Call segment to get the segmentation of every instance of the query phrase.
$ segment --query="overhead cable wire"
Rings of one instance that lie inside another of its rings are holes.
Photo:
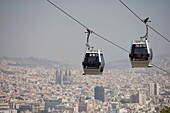
[[[168,39],[157,31],[152,27],[149,25],[148,26],[148,27],[158,34],[163,38],[170,43],[170,40]]]
[[[47,0],[48,2],[58,9],[72,19],[83,27],[91,31],[92,33],[106,41],[119,48],[123,50],[124,51],[129,53],[129,51],[120,46],[115,43],[114,43],[106,38],[91,30],[79,21],[69,14],[63,10],[55,4],[49,0]]]
[[[129,11],[141,21],[144,23],[144,20],[142,19],[133,11],[123,2],[121,1],[123,0],[119,0]],[[170,40],[168,39],[156,30],[152,27],[149,25],[147,26],[150,28],[160,36],[168,42],[170,43]]]
[[[139,20],[143,22],[143,20],[135,13],[123,2],[120,0],[119,0],[131,13],[136,16]]]
[[[167,71],[158,66],[154,64],[152,64],[153,66],[167,73],[168,74],[170,74],[170,72]]]
[[[58,9],[65,14],[72,19],[85,28],[88,29],[88,27],[87,27],[76,19],[63,10],[55,4],[49,0],[47,0],[48,2]]]
[[[95,35],[101,38],[106,41],[119,48],[128,53],[129,53],[129,51],[118,45],[109,40],[102,36],[94,32],[93,32]]]
[[[124,48],[120,46],[115,43],[114,43],[106,38],[91,30],[79,21],[69,14],[63,10],[55,4],[49,0],[47,0],[48,2],[58,9],[72,19],[83,27],[89,30],[94,34],[104,40],[115,46],[124,51],[128,53],[130,52]],[[166,72],[168,73],[170,73],[165,70],[153,64],[152,65],[160,69],[161,70]],[[138,16],[137,17],[140,19]],[[135,14],[135,13],[134,12],[134,14]],[[142,21],[143,21],[143,20],[142,19]]]

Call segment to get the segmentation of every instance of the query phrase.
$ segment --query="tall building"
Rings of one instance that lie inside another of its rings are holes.
[[[149,84],[148,85],[148,89],[150,94],[153,95],[159,95],[159,83],[151,83]]]
[[[142,91],[140,91],[139,93],[138,91],[138,96],[140,106],[141,105],[145,105],[146,103],[146,93]]]
[[[130,96],[130,103],[139,103],[139,99],[138,94],[134,94]]]
[[[63,80],[64,84],[68,84],[71,83],[71,74],[70,70],[66,69],[65,71],[65,75],[63,76]]]
[[[59,74],[58,73],[58,69],[56,72],[55,81],[55,85],[59,84],[58,83],[58,78]]]
[[[59,72],[57,69],[56,73],[56,77],[55,82],[56,86],[57,84],[62,85],[63,85],[63,75],[61,69]]]
[[[155,83],[154,86],[154,93],[155,95],[159,95],[159,83]]]
[[[94,95],[96,100],[100,100],[100,101],[104,102],[105,100],[104,87],[102,86],[96,86],[95,89]]]
[[[87,110],[87,103],[84,102],[86,101],[81,101],[80,103],[79,101],[78,108],[78,112],[84,112],[82,111],[86,112]]]
[[[57,84],[61,85],[70,84],[72,83],[71,73],[70,69],[69,72],[66,68],[65,73],[63,73],[60,69],[60,73],[57,69],[56,74],[55,84],[57,85]]]
[[[72,78],[72,74],[70,69],[69,68],[68,74],[69,78],[69,82],[72,83],[73,82]]]
[[[130,102],[133,103],[139,103],[141,105],[145,105],[146,103],[146,93],[142,91],[140,91],[136,94],[134,94],[130,96]]]

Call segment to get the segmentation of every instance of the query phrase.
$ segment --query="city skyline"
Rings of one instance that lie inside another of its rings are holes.
[[[65,65],[56,63],[53,65],[39,65],[35,62],[27,59],[15,58],[10,58],[4,57],[0,59],[0,112],[4,112],[25,113],[40,113],[44,112],[49,113],[49,112],[70,113],[80,113],[87,112],[94,113],[99,112],[104,113],[108,112],[111,113],[122,112],[126,113],[139,112],[158,112],[165,106],[170,105],[170,97],[169,99],[170,91],[169,92],[170,85],[170,79],[169,74],[160,71],[155,68],[142,70],[138,70],[127,68],[120,67],[119,63],[115,68],[110,68],[106,70],[102,75],[82,75],[82,70],[78,67],[73,67],[70,65]],[[163,62],[162,66],[168,70],[170,69],[170,56],[166,56],[168,57],[160,58],[163,60],[157,60],[158,63]],[[30,65],[22,65],[25,61]]]

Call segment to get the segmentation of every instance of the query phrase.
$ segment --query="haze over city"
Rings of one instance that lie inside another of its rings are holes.
[[[51,59],[51,60],[69,62],[80,66],[84,56],[86,40],[86,34],[84,33],[86,29],[76,23],[54,7],[45,0],[24,0],[1,0],[0,3],[0,56],[19,57],[33,57]],[[74,0],[70,1],[64,0],[51,0],[53,2],[71,15],[78,20],[94,31],[105,37],[115,43],[129,50],[131,45],[131,40],[138,39],[145,34],[145,25],[141,22],[128,10],[117,0],[110,0],[106,1],[100,0],[84,0]],[[170,16],[170,0],[159,1],[161,0],[152,0],[148,1],[146,0],[138,1],[134,0],[132,1],[124,1],[140,18],[144,19],[149,17],[151,21],[150,25],[157,30],[167,38],[169,39],[170,34],[169,30],[170,28],[170,24],[169,20]],[[96,48],[102,50],[104,54],[106,62],[116,61],[122,59],[128,59],[128,54],[116,47],[103,40],[92,34],[90,40],[90,44]],[[151,30],[149,30],[149,38],[151,45],[153,49],[154,55],[165,54],[169,53],[170,44],[163,39],[161,37]]]

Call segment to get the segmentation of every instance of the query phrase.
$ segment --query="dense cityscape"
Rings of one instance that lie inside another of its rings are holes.
[[[148,69],[133,69],[125,63],[125,64],[120,63],[119,65],[115,63],[115,65],[106,66],[103,75],[82,75],[82,68],[67,64],[56,62],[49,61],[44,59],[28,58],[23,59],[21,58],[17,58],[1,57],[0,60],[0,113],[159,113],[162,108],[170,105],[170,75],[167,73],[156,68]],[[169,71],[170,69],[170,56],[169,56],[162,58],[162,57],[155,60],[158,65]]]
[[[143,0],[139,1],[111,0],[106,1],[102,0],[23,0],[0,0],[0,91],[0,113],[170,113],[170,51],[169,53],[170,35],[170,24],[169,20],[170,16],[170,1]]]

